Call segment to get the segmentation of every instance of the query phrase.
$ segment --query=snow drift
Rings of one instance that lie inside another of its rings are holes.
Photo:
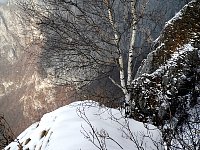
[[[119,150],[123,149],[126,150],[135,150],[141,147],[149,150],[162,149],[161,144],[161,134],[158,129],[154,126],[141,123],[132,119],[125,119],[119,110],[109,108],[101,106],[97,103],[92,101],[85,101],[81,102],[75,102],[69,105],[60,108],[50,113],[44,115],[40,121],[32,125],[19,135],[17,139],[6,147],[5,150],[16,150],[20,148],[24,149],[35,150],[75,150],[81,149],[82,150],[94,150],[98,149]]]

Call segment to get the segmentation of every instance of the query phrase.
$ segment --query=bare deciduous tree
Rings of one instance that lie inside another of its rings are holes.
[[[58,78],[60,83],[71,82],[74,84],[82,82],[88,82],[106,76],[114,67],[118,68],[120,80],[118,84],[114,79],[110,77],[111,81],[120,88],[122,89],[127,105],[130,100],[130,93],[128,89],[133,78],[133,55],[136,32],[137,23],[142,16],[143,15],[137,16],[136,14],[137,0],[131,1],[126,0],[122,1],[114,0],[102,0],[92,1],[94,0],[80,1],[66,0],[62,1],[58,0],[43,0],[42,2],[38,3],[31,1],[20,3],[26,14],[30,24],[41,31],[45,45],[44,48],[52,51],[50,55],[55,55],[52,59],[43,64],[46,68],[56,65],[57,67],[48,71]],[[126,47],[122,41],[125,37],[128,39],[130,44]],[[42,59],[48,60],[49,56],[48,53],[43,55]],[[58,71],[62,68],[62,72]]]
[[[23,17],[31,27],[32,31],[36,29],[36,35],[41,38],[43,44],[44,52],[42,52],[41,63],[48,75],[52,74],[54,81],[60,84],[72,84],[77,87],[81,87],[86,84],[92,81],[107,77],[115,85],[120,88],[124,96],[127,112],[129,112],[129,102],[131,99],[131,93],[130,89],[131,83],[134,77],[134,73],[136,69],[137,58],[142,54],[142,47],[147,43],[151,43],[152,41],[151,33],[147,28],[145,29],[141,27],[141,20],[147,18],[156,22],[160,19],[159,15],[157,15],[158,20],[152,15],[156,13],[146,11],[148,4],[150,0],[67,0],[44,0],[36,2],[35,0],[27,0],[29,1],[20,2],[19,5],[24,11]],[[145,32],[144,45],[136,46],[136,38],[138,30]],[[117,78],[113,78],[113,74],[110,73],[114,70],[118,73]]]

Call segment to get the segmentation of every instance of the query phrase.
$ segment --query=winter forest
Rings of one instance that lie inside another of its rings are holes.
[[[200,0],[0,0],[0,149],[7,150],[200,150]]]

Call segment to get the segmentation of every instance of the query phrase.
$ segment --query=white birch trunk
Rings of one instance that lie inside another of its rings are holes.
[[[132,17],[130,31],[131,35],[129,48],[128,53],[127,73],[128,77],[126,82],[125,77],[125,68],[124,64],[123,53],[119,46],[118,48],[119,58],[118,57],[119,65],[120,82],[120,86],[124,94],[125,98],[125,111],[126,113],[130,113],[131,110],[130,109],[131,94],[128,89],[128,87],[130,87],[133,77],[133,48],[135,44],[136,36],[136,15],[136,1],[138,0],[134,0],[130,2],[131,6],[131,19]],[[110,23],[112,27],[114,32],[115,44],[118,45],[119,41],[119,37],[116,30],[114,21],[113,20],[113,15],[111,10],[109,6],[109,2],[110,1],[106,0],[104,1],[108,9],[108,18]]]
[[[132,21],[130,31],[130,42],[128,54],[128,64],[127,71],[128,69],[127,75],[128,73],[127,85],[130,86],[133,79],[133,52],[136,39],[136,26],[137,22],[135,21],[137,21],[136,14],[136,0],[135,0],[131,2],[131,9]]]
[[[133,80],[133,57],[134,53],[133,52],[136,39],[136,27],[137,23],[136,8],[136,4],[137,0],[132,0],[131,3],[131,17],[132,19],[130,31],[130,43],[128,53],[128,58],[127,75],[127,87],[130,88],[132,80]],[[125,98],[126,104],[130,104],[131,98],[131,94],[128,88],[127,95],[126,93]],[[134,107],[134,102],[131,103],[132,107]],[[130,108],[127,108],[129,112],[131,111]]]
[[[119,71],[120,77],[120,86],[125,96],[125,100],[126,102],[128,92],[126,86],[125,74],[124,69],[125,71],[124,65],[123,54],[120,48],[118,47],[119,58],[118,62],[119,60],[119,67],[120,73]],[[113,15],[111,9],[110,9],[108,0],[105,0],[105,4],[107,5],[108,11],[108,15],[109,21],[112,27],[114,32],[115,44],[118,45],[119,41],[119,37],[116,30],[114,21],[113,20]]]

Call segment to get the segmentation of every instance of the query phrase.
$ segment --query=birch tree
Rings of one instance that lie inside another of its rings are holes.
[[[20,2],[20,6],[25,12],[22,16],[33,28],[38,30],[38,37],[42,37],[43,48],[44,50],[41,55],[41,64],[48,74],[52,74],[55,78],[54,79],[61,84],[71,84],[77,87],[82,87],[83,83],[89,83],[92,81],[101,79],[106,77],[110,79],[114,85],[120,88],[123,93],[125,101],[126,112],[130,112],[129,103],[131,99],[131,83],[134,77],[135,62],[138,52],[135,46],[137,29],[139,21],[145,16],[145,10],[149,0],[123,0],[43,0],[39,2],[32,0],[28,1]],[[115,79],[109,74],[113,69],[117,70],[119,79]],[[134,103],[132,101],[133,107],[134,109]]]

